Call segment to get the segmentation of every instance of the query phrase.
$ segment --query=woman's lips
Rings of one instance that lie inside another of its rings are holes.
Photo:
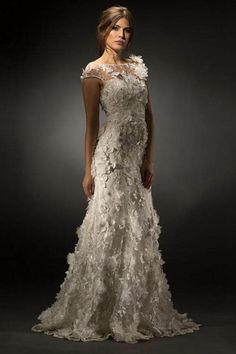
[[[120,44],[124,44],[124,42],[120,41],[116,41],[116,43]]]

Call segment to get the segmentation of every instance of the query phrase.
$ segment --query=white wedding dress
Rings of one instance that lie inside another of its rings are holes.
[[[95,181],[95,192],[88,202],[83,222],[77,229],[78,240],[74,252],[67,255],[68,269],[64,280],[53,304],[39,315],[40,323],[34,325],[31,330],[62,338],[77,341],[100,341],[111,337],[116,341],[135,343],[139,340],[147,340],[155,336],[159,337],[181,335],[198,330],[202,324],[197,324],[184,313],[180,313],[174,308],[168,283],[162,265],[165,263],[162,258],[158,240],[161,230],[159,223],[159,217],[153,206],[151,189],[146,189],[142,183],[140,169],[148,136],[145,118],[145,108],[148,97],[146,82],[148,75],[148,70],[141,56],[130,54],[131,62],[123,64],[107,64],[90,62],[82,72],[81,80],[90,77],[98,77],[103,84],[100,94],[100,104],[106,115],[106,120],[99,130],[97,142],[90,169]]]

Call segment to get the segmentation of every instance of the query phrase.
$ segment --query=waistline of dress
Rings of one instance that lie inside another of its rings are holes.
[[[145,118],[145,111],[140,112],[126,111],[122,112],[118,111],[120,112],[107,113],[106,116],[106,121],[127,121],[140,120],[146,119]]]

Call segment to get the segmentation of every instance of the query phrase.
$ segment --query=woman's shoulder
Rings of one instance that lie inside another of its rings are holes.
[[[105,71],[107,65],[111,65],[107,63],[103,63],[100,58],[97,58],[93,60],[88,62],[84,68],[82,68],[82,72],[81,79],[88,77],[96,77],[102,79],[103,79],[106,74],[106,69]],[[128,64],[135,65],[137,74],[144,79],[147,79],[148,75],[148,69],[144,62],[142,55],[137,55],[132,53],[127,56],[125,62],[121,64]]]
[[[139,63],[144,63],[144,61],[142,55],[131,54],[129,57],[132,62]]]
[[[136,67],[136,72],[141,79],[147,80],[148,76],[148,68],[143,59],[142,55],[138,55],[132,54],[131,57],[132,61],[137,64]]]
[[[93,61],[89,61],[85,66],[86,67],[82,67],[82,72],[81,77],[80,75],[81,80],[88,77],[95,77],[101,79],[102,75],[101,68],[98,64]]]

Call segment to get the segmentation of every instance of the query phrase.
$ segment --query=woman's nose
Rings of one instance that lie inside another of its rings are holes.
[[[119,37],[125,38],[125,32],[121,30],[119,34],[121,36]]]

